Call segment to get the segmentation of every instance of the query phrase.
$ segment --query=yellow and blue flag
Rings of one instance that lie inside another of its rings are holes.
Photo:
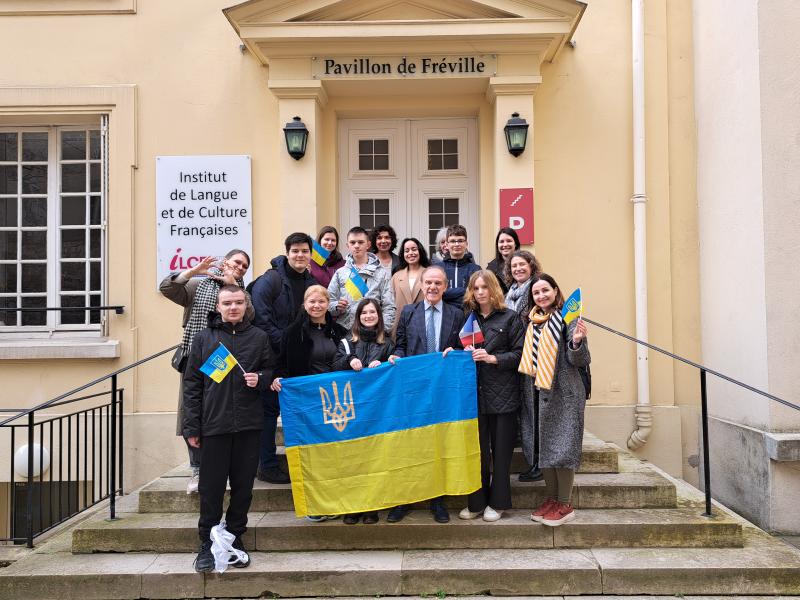
[[[348,293],[355,301],[359,300],[369,292],[367,284],[355,268],[356,267],[351,266],[347,281],[345,283],[345,288]]]
[[[219,346],[200,367],[200,371],[217,383],[221,383],[223,379],[227,376],[234,366],[238,365],[238,361],[221,342]]]
[[[568,297],[563,306],[561,311],[563,320],[565,324],[571,323],[574,319],[580,317],[582,314],[582,299],[581,288],[579,287]]]
[[[323,266],[330,255],[330,252],[321,246],[317,241],[312,239],[312,253],[311,257],[314,262],[320,266]]]
[[[470,353],[454,350],[444,359],[440,353],[409,357],[358,372],[346,371],[283,379],[280,400],[285,444],[297,517],[319,514],[342,514],[378,510],[446,495],[470,494],[481,486],[477,407],[476,369]]]

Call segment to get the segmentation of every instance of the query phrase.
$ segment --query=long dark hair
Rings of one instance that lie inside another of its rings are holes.
[[[399,250],[398,254],[399,258],[399,262],[392,272],[393,274],[403,269],[405,269],[409,266],[404,257],[404,247],[407,242],[412,242],[416,244],[419,254],[419,264],[423,269],[429,267],[431,263],[424,246],[417,238],[410,237],[402,240],[399,246]]]
[[[495,260],[499,263],[503,262],[504,259],[500,253],[498,249],[498,243],[500,235],[506,234],[513,238],[515,246],[514,251],[519,250],[520,246],[520,241],[517,232],[513,229],[509,227],[500,228],[496,236],[494,248],[495,250]]]
[[[331,252],[325,264],[329,265],[336,263],[344,259],[338,249],[340,238],[339,234],[336,228],[332,226],[326,225],[321,228],[316,238],[317,242],[321,244],[321,241],[325,234],[329,233],[333,233],[336,239],[336,247]]]
[[[383,343],[385,339],[385,328],[383,314],[379,302],[374,298],[363,298],[359,303],[356,310],[354,323],[353,323],[351,336],[353,341],[358,341],[360,331],[362,327],[360,320],[363,311],[366,306],[372,304],[375,308],[378,315],[378,321],[375,326],[376,330],[376,343]]]
[[[377,249],[376,242],[378,234],[385,232],[390,235],[391,243],[389,250],[389,252],[393,252],[397,246],[397,235],[394,229],[389,224],[379,224],[373,228],[369,235],[371,245],[370,252],[377,253]]]

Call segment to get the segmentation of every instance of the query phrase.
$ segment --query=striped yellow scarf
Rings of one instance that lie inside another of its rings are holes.
[[[560,311],[556,310],[548,314],[541,313],[539,307],[534,307],[529,314],[530,320],[526,333],[521,360],[518,371],[535,378],[535,384],[537,388],[547,390],[551,389],[556,366],[558,347],[561,336],[563,320]]]

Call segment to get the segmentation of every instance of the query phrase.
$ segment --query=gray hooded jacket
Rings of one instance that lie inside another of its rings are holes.
[[[368,292],[364,297],[376,298],[382,309],[385,330],[390,333],[395,319],[395,300],[391,282],[391,276],[388,270],[382,266],[378,258],[373,253],[367,253],[368,261],[356,269],[367,285]],[[337,318],[335,322],[350,331],[354,322],[358,301],[354,301],[345,288],[353,264],[352,257],[348,255],[345,261],[345,265],[336,271],[328,287],[330,298],[330,313]],[[349,302],[346,312],[339,315],[336,309],[338,301],[342,298],[346,298]]]

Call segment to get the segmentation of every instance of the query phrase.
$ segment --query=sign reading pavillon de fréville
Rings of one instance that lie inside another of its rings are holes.
[[[496,55],[457,55],[451,56],[431,55],[429,56],[399,56],[395,57],[383,56],[376,57],[362,56],[328,57],[313,57],[312,62],[312,73],[314,78],[319,79],[382,78],[430,78],[453,77],[490,77],[496,75]]]

